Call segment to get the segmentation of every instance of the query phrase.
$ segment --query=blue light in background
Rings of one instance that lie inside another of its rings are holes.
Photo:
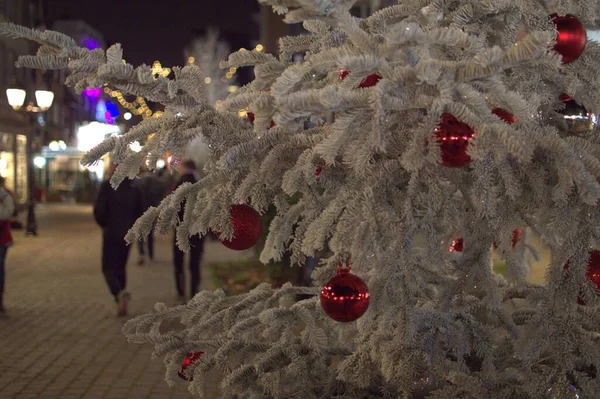
[[[106,122],[106,118],[107,110],[106,104],[103,99],[99,100],[96,106],[95,117],[98,122]]]
[[[101,48],[100,42],[92,38],[85,36],[81,39],[81,45],[85,47],[90,50],[95,50],[93,49]]]
[[[106,109],[108,113],[109,111],[110,117],[115,118],[119,116],[120,115],[119,111],[117,107],[114,103],[110,101],[106,101]]]

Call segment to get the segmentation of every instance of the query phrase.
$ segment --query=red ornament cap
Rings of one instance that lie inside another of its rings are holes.
[[[251,248],[260,240],[262,233],[262,220],[260,214],[252,208],[246,205],[233,205],[230,209],[230,217],[233,230],[233,236],[230,240],[220,239],[220,233],[217,234],[223,245],[234,250],[245,250]]]
[[[474,130],[468,125],[460,121],[450,114],[444,113],[440,124],[435,128],[434,132],[437,140],[440,144],[442,159],[442,165],[449,167],[461,167],[469,164],[473,161],[467,152],[468,143],[474,138]]]
[[[370,302],[370,295],[368,287],[364,281],[359,277],[350,273],[349,267],[344,268],[340,265],[335,276],[322,288],[320,295],[320,302],[322,307],[326,314],[334,320],[341,322],[351,322],[356,320],[362,316],[367,310]]]
[[[180,371],[178,372],[178,376],[183,379],[185,380],[192,381],[193,377],[192,376],[186,377],[185,372],[192,364],[204,354],[204,352],[189,352],[182,361]]]
[[[549,16],[550,21],[554,24],[558,32],[556,38],[556,42],[553,49],[562,56],[562,62],[565,64],[572,62],[579,58],[584,52],[587,42],[587,35],[585,27],[578,18],[570,14],[563,16],[559,16],[555,13]]]
[[[518,122],[518,119],[512,114],[505,110],[501,108],[496,108],[492,110],[492,113],[497,116],[501,119],[508,124],[513,124]]]
[[[340,69],[339,76],[340,80],[344,80],[350,73],[351,72],[350,70]]]

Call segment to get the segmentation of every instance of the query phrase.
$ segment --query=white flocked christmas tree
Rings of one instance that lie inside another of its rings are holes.
[[[131,342],[155,345],[155,355],[164,358],[169,382],[187,378],[192,393],[205,397],[205,386],[219,379],[221,398],[596,398],[600,395],[600,315],[598,255],[594,250],[600,231],[600,140],[595,125],[575,131],[569,128],[574,117],[585,118],[600,111],[600,45],[582,40],[582,26],[596,27],[600,17],[599,0],[405,0],[361,20],[349,15],[353,0],[258,0],[294,23],[302,22],[309,35],[282,38],[278,56],[252,51],[235,52],[222,67],[254,66],[255,80],[229,96],[218,111],[206,102],[204,77],[197,67],[173,68],[174,79],[152,76],[150,67],[124,64],[121,46],[88,51],[58,32],[38,32],[4,23],[0,33],[35,40],[42,45],[37,55],[20,57],[18,66],[47,69],[68,68],[72,72],[66,83],[79,90],[104,85],[166,105],[163,117],[146,119],[121,137],[109,139],[88,153],[83,162],[90,164],[109,151],[119,163],[112,185],[137,175],[140,163],[154,163],[165,152],[179,153],[200,134],[212,150],[202,181],[184,185],[139,219],[126,238],[132,243],[153,228],[166,235],[175,229],[180,246],[186,249],[190,233],[219,232],[225,241],[254,222],[229,209],[241,203],[263,213],[271,203],[278,207],[260,260],[279,260],[287,250],[295,264],[327,247],[331,254],[314,271],[315,287],[272,288],[265,284],[244,295],[228,297],[221,291],[202,291],[186,304],[172,308],[159,303],[153,311],[129,321],[124,328]],[[529,284],[530,234],[538,236],[551,253],[544,285]],[[494,272],[490,263],[494,250],[506,261],[506,277]],[[153,134],[139,153],[132,152],[127,145]],[[185,328],[166,331],[163,322],[178,319]],[[352,279],[354,285],[327,285],[333,277]],[[283,299],[299,293],[313,296],[291,304]],[[568,113],[565,103],[572,101],[587,112]],[[252,124],[237,114],[246,108],[256,116]],[[306,52],[304,62],[292,63],[293,53]],[[186,200],[183,221],[176,218],[182,200]],[[363,279],[370,294],[359,286]]]

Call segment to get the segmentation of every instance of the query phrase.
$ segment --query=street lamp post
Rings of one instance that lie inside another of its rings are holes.
[[[33,151],[33,143],[34,133],[31,128],[27,135],[26,149],[27,155],[28,207],[26,230],[26,235],[32,235],[37,236],[37,224],[35,214],[35,183]],[[43,112],[51,107],[54,97],[54,92],[43,90],[36,90],[35,95],[37,106],[35,106],[31,103],[27,105],[24,111],[26,114],[30,115],[33,127],[38,123],[37,119],[33,114]],[[21,110],[25,102],[26,94],[25,90],[8,88],[6,91],[7,98],[10,106],[17,111]]]

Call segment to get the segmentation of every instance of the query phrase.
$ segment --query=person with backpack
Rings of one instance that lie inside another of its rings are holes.
[[[8,248],[13,244],[13,240],[11,232],[11,218],[15,212],[16,205],[12,195],[5,186],[5,178],[0,176],[0,315],[7,313],[4,306],[3,298],[6,272],[5,265]]]

